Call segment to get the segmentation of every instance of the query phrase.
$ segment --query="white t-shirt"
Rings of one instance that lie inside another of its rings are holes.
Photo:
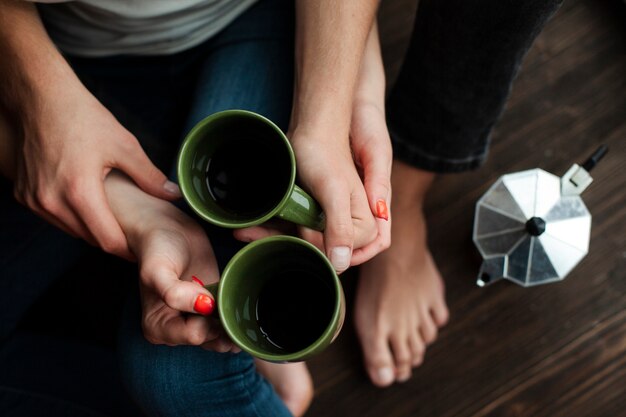
[[[39,12],[51,38],[62,51],[73,55],[95,57],[123,54],[130,55],[162,55],[171,54],[188,49],[205,41],[225,27],[258,0],[74,0],[30,0],[42,3],[38,5]]]

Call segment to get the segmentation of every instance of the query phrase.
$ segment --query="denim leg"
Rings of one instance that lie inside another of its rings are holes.
[[[388,100],[388,123],[394,147],[394,157],[419,168],[439,172],[457,172],[478,167],[486,158],[490,132],[502,111],[510,90],[512,82],[518,72],[524,56],[539,33],[561,4],[562,0],[420,0],[413,34],[402,70]]]
[[[119,122],[137,138],[143,149],[154,164],[166,173],[171,169],[177,152],[182,128],[189,110],[189,104],[197,71],[197,61],[193,50],[169,56],[119,56],[99,58],[68,57],[71,65],[87,88],[116,118]]]
[[[288,128],[293,91],[294,5],[292,1],[284,0],[263,0],[253,6],[224,30],[208,44],[203,53],[196,83],[190,111],[184,129],[185,134],[197,123],[204,118],[216,112],[229,109],[242,109],[256,112],[270,119],[284,131]],[[197,220],[207,228],[221,270],[227,262],[243,245],[233,239],[231,231],[211,226],[199,219]],[[169,177],[176,179],[176,174],[174,168]]]
[[[26,312],[49,287],[61,276],[69,270],[88,249],[86,243],[67,235],[43,220],[15,200],[12,193],[12,185],[0,179],[0,345],[11,335]]]
[[[256,112],[272,120],[283,130],[287,130],[291,107],[293,84],[293,57],[294,17],[293,2],[284,0],[265,0],[256,4],[213,39],[210,50],[206,54],[200,70],[189,117],[187,118],[186,131],[190,130],[198,121],[211,114],[225,109],[242,109]]]
[[[252,357],[244,353],[235,354],[211,352],[198,347],[186,346],[169,347],[162,345],[152,345],[144,339],[139,322],[141,316],[137,293],[131,296],[120,333],[121,371],[127,388],[136,402],[148,416],[177,417],[286,417],[290,414],[271,386],[256,372]]]
[[[8,405],[14,404],[16,414],[26,415],[36,409],[45,409],[44,415],[79,414],[69,410],[70,402],[62,404],[67,409],[63,414],[55,404],[37,398],[38,392],[48,392],[43,380],[48,381],[49,373],[31,385],[24,383],[18,394],[10,390],[22,380],[13,378],[14,375],[45,373],[54,368],[54,363],[48,368],[25,365],[22,373],[8,374],[9,370],[19,366],[19,360],[28,360],[27,355],[17,356],[6,352],[20,352],[13,348],[23,341],[22,335],[14,331],[28,310],[55,282],[74,267],[81,257],[91,250],[88,245],[63,233],[16,202],[12,195],[12,185],[0,179],[0,368],[5,389],[0,393],[0,415]],[[117,57],[93,59],[67,57],[70,64],[87,87],[123,125],[137,137],[148,154],[159,167],[167,172],[176,153],[183,123],[188,110],[194,77],[194,53],[182,53],[174,56],[162,57]],[[76,394],[78,404],[85,403],[84,398],[70,388],[79,384],[56,385],[68,398]],[[80,351],[80,344],[67,340],[67,353],[73,348]],[[109,365],[110,375],[103,376],[102,381],[117,375]],[[128,275],[136,277],[136,267],[130,266]],[[87,378],[92,368],[83,368]],[[75,357],[77,363],[86,358]],[[103,360],[94,356],[90,360]]]
[[[223,354],[188,346],[171,347],[151,345],[143,338],[139,324],[140,317],[137,297],[132,297],[128,312],[128,320],[121,333],[120,344],[122,371],[131,394],[149,416],[212,416],[229,417],[264,416],[280,417],[291,415],[269,383],[256,372],[252,357],[245,353]],[[218,111],[233,108],[255,111],[273,120],[283,129],[287,127],[292,95],[293,65],[293,6],[290,1],[262,1],[251,8],[204,47],[186,131],[206,116]],[[208,230],[219,262],[222,267],[240,246],[232,238],[229,231]]]
[[[115,116],[125,127],[135,134],[148,154],[163,169],[169,169],[177,150],[180,132],[188,110],[194,78],[193,53],[182,53],[171,57],[118,57],[94,59],[68,57],[70,64],[87,87]],[[88,248],[84,242],[70,237],[41,219],[29,210],[16,202],[12,195],[12,185],[5,181],[0,182],[0,341],[6,338],[35,300],[57,279],[72,267]]]

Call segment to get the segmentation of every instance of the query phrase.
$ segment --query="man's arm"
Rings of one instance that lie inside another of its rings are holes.
[[[376,12],[379,0],[351,1],[321,0],[298,0],[296,4],[296,55],[294,107],[291,124],[300,128],[323,126],[331,126],[336,136],[347,133],[349,129],[351,106],[364,49]],[[335,140],[319,137],[318,140]]]
[[[290,126],[290,137],[297,157],[300,179],[322,206],[327,216],[326,228],[323,238],[326,254],[340,273],[351,264],[352,249],[370,244],[377,236],[376,221],[367,201],[367,197],[350,152],[349,133],[355,88],[365,45],[377,8],[378,0],[350,1],[318,0],[298,0],[296,4],[296,48],[294,104]],[[310,234],[306,238],[315,242],[315,237]]]
[[[113,116],[83,85],[49,38],[34,6],[24,1],[0,0],[0,98],[11,122],[15,124],[17,134],[5,139],[13,141],[14,157],[13,179],[16,198],[40,216],[63,230],[98,245],[105,251],[126,257],[130,256],[124,235],[107,202],[102,182],[111,169],[117,168],[125,172],[144,190],[157,197],[171,199],[179,196],[178,190],[150,161],[133,135],[121,126]]]

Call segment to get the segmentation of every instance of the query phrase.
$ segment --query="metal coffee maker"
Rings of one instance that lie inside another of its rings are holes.
[[[499,178],[477,202],[474,223],[473,240],[482,256],[483,260],[476,284],[482,287],[504,278],[526,287],[562,280],[584,257],[588,251],[591,225],[591,216],[580,195],[593,182],[589,172],[606,153],[608,149],[604,144],[581,166],[575,164],[560,178],[541,169],[533,169],[505,175]]]

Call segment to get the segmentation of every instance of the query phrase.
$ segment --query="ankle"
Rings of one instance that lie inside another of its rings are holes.
[[[391,182],[393,191],[393,205],[395,209],[416,211],[414,210],[422,210],[424,199],[435,177],[434,172],[425,171],[414,167],[398,160],[393,161]]]

